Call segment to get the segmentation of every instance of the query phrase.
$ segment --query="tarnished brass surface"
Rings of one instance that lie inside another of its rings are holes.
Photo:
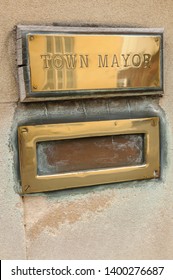
[[[106,90],[117,90],[121,91],[132,90],[158,90],[162,88],[161,65],[161,37],[158,35],[117,35],[109,34],[105,35],[67,34],[27,34],[29,56],[30,80],[31,91],[36,93],[73,91]]]
[[[20,170],[22,186],[22,193],[29,193],[40,192],[87,186],[133,180],[155,178],[159,177],[160,169],[159,118],[154,116],[153,118],[119,120],[117,120],[94,122],[86,122],[58,124],[27,126],[22,126],[18,128],[19,155],[20,159]],[[123,135],[125,134],[144,134],[144,163],[133,166],[115,167],[78,171],[68,172],[50,175],[38,175],[37,162],[37,155],[36,146],[39,142],[81,138],[109,135]]]

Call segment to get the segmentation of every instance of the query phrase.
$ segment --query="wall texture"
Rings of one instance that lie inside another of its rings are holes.
[[[173,81],[172,75],[173,61],[173,35],[172,0],[158,0],[134,1],[105,0],[93,1],[64,1],[18,0],[15,4],[9,0],[2,0],[0,4],[0,23],[1,27],[0,38],[0,164],[0,225],[0,259],[173,259],[173,181],[172,177],[173,159],[173,143],[172,139],[173,127],[172,95]],[[112,99],[108,101],[101,100],[97,102],[83,101],[64,102],[35,105],[22,105],[18,102],[19,92],[17,79],[14,26],[18,24],[52,24],[53,22],[63,25],[85,25],[89,24],[120,27],[164,27],[164,67],[165,93],[163,98]],[[162,160],[162,175],[160,180],[133,182],[58,192],[21,197],[14,191],[18,189],[17,174],[16,139],[16,129],[19,124],[51,121],[56,122],[79,120],[106,119],[123,116],[124,111],[127,117],[157,115],[161,116]]]

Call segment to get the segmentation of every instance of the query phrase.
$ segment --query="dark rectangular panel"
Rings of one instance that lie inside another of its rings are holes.
[[[106,168],[128,166],[136,165],[144,163],[143,152],[143,140],[144,142],[143,135],[119,135],[96,137],[76,139],[62,140],[58,141],[38,142],[37,145],[37,162],[38,170],[37,168],[38,175],[47,175],[68,172],[86,170]]]

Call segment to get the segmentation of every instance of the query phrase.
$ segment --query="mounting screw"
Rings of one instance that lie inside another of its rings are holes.
[[[158,45],[159,41],[159,38],[155,38],[155,41]]]
[[[33,89],[36,90],[37,88],[37,86],[35,85],[33,85]]]
[[[25,185],[24,187],[25,193],[30,187],[30,185]]]
[[[151,125],[154,126],[158,125],[157,124],[156,120],[152,119],[151,121]]]
[[[29,37],[30,41],[33,41],[34,40],[34,36],[32,35]]]
[[[159,85],[159,81],[157,80],[155,80],[154,83],[155,86],[158,86]]]
[[[117,122],[114,122],[115,127],[117,124]]]
[[[153,173],[154,177],[154,178],[158,178],[159,176],[159,171],[158,170],[154,170],[154,175]]]
[[[28,129],[26,128],[22,128],[21,132],[24,133],[28,133]]]

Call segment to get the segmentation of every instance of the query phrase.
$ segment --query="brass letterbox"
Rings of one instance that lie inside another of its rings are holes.
[[[160,155],[159,132],[159,117],[153,117],[151,118],[144,118],[134,119],[85,122],[58,124],[50,124],[30,126],[22,126],[18,128],[18,137],[20,161],[20,171],[22,186],[22,194],[31,193],[82,187],[117,182],[154,178],[159,177],[160,171]]]

